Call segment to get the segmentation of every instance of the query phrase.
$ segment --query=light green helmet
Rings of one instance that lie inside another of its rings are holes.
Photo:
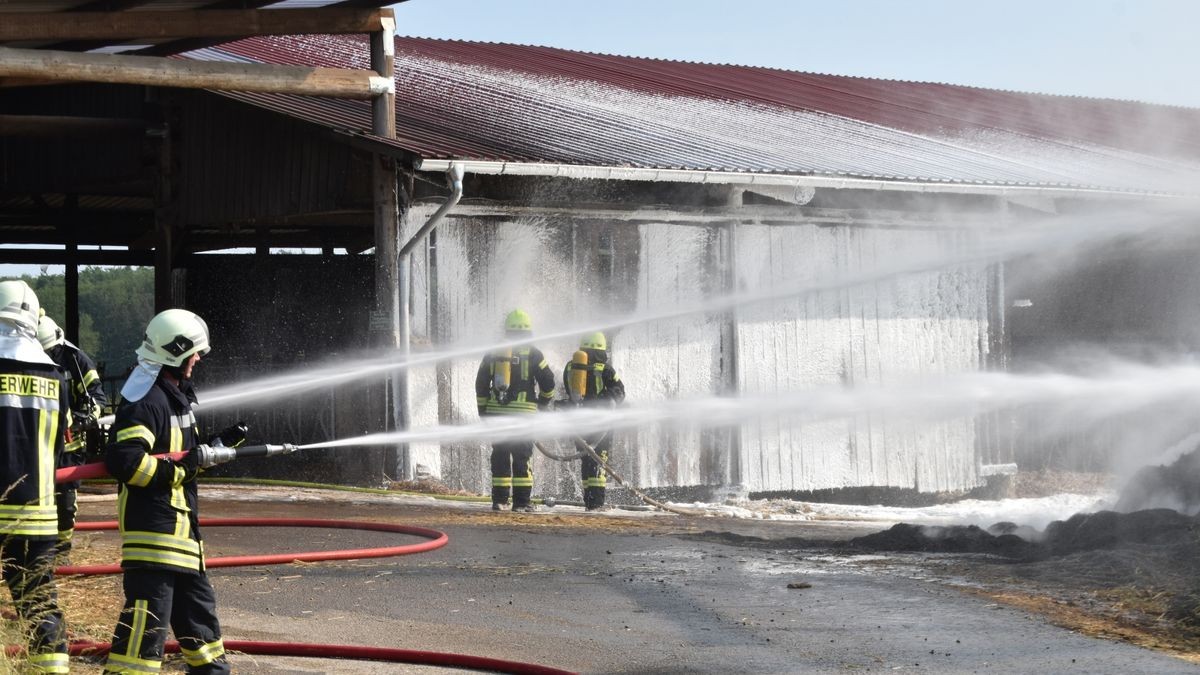
[[[187,310],[179,309],[168,309],[158,314],[150,320],[146,329],[143,343],[136,350],[137,355],[150,362],[173,367],[180,367],[194,354],[206,355],[210,350],[209,333],[206,323],[197,315]]]
[[[19,280],[0,281],[0,318],[24,327],[32,331],[36,332],[38,328],[40,304],[36,295],[32,289],[25,281]]]
[[[37,332],[37,337],[45,351],[65,342],[65,333],[57,324],[53,319],[43,313],[39,320]]]
[[[532,330],[532,321],[528,313],[520,309],[514,309],[506,316],[505,323],[505,331],[521,331],[528,332]]]
[[[607,351],[607,344],[605,335],[601,332],[593,332],[583,337],[580,343],[580,349],[594,349],[603,351]]]

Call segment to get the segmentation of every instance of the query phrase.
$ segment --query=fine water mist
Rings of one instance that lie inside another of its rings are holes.
[[[1168,208],[1142,209],[1136,215],[1119,211],[1096,215],[1048,218],[1034,225],[1005,230],[995,229],[977,231],[975,240],[955,251],[918,254],[910,257],[898,256],[874,268],[853,272],[835,272],[823,278],[797,280],[764,288],[712,296],[701,301],[678,306],[649,308],[623,316],[611,316],[588,321],[548,321],[546,329],[538,330],[532,341],[539,342],[570,338],[593,331],[607,331],[635,325],[668,320],[695,314],[722,312],[754,304],[879,283],[902,276],[949,268],[985,265],[1023,256],[1035,256],[1043,261],[1064,260],[1080,254],[1081,248],[1119,238],[1136,240],[1169,237],[1186,222],[1181,215]],[[437,349],[412,354],[405,360],[393,354],[369,354],[320,365],[306,366],[293,372],[206,389],[203,402],[205,409],[217,409],[250,401],[261,403],[347,382],[358,381],[421,365],[476,355],[525,344],[532,340],[508,340],[492,341],[466,340]]]

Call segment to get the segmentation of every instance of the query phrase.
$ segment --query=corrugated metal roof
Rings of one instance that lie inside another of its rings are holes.
[[[1019,93],[940,84],[865,79],[737,66],[678,62],[594,54],[540,47],[409,38],[396,38],[397,144],[421,157],[633,167],[782,173],[918,181],[1036,186],[1066,186],[1140,191],[1196,193],[1200,175],[1200,110],[1131,102]],[[360,36],[256,37],[186,54],[189,58],[250,60],[270,63],[369,68],[368,40]],[[233,92],[235,98],[326,125],[369,133],[371,112],[368,102]]]

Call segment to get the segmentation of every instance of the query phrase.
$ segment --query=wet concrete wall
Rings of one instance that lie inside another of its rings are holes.
[[[905,378],[981,370],[988,350],[988,276],[985,268],[973,267],[903,276],[867,285],[750,305],[737,311],[738,390],[760,395],[824,385],[879,386]],[[939,423],[920,423],[878,415],[861,415],[854,418],[820,422],[784,418],[742,425],[740,460],[742,482],[753,492],[805,491],[865,486],[906,488],[925,492],[966,490],[979,485],[975,419],[965,418]],[[921,257],[944,251],[950,260],[967,235],[951,230],[910,230],[801,224],[793,227],[738,226],[736,268],[739,289],[765,289],[831,279],[888,266],[908,256]]]
[[[867,269],[887,257],[959,247],[963,234],[948,231],[804,225],[784,226],[641,224],[539,219],[452,218],[438,229],[435,248],[421,251],[414,267],[416,298],[429,298],[414,305],[415,343],[436,336],[438,343],[500,340],[503,315],[515,306],[532,312],[536,334],[605,316],[688,305],[732,287],[745,291],[836,273]],[[608,332],[614,364],[626,385],[629,403],[726,394],[737,390],[759,394],[831,383],[881,384],[900,377],[982,369],[988,348],[988,273],[981,268],[932,273],[794,300],[747,305],[736,310],[736,335],[728,312],[710,312],[631,326]],[[979,446],[973,419],[919,426],[888,419],[867,417],[806,425],[796,421],[750,422],[731,435],[723,429],[652,427],[618,435],[612,461],[619,472],[642,487],[720,486],[736,482],[755,492],[796,492],[860,486],[894,487],[922,491],[964,491],[978,486]],[[414,426],[475,421],[474,380],[479,358],[455,360],[414,378],[436,390],[440,406],[414,403]],[[486,443],[421,447],[417,463],[454,486],[483,493],[490,484]],[[535,461],[535,493],[578,497],[578,463],[556,463],[538,455]],[[576,344],[575,340],[538,341],[558,379]]]

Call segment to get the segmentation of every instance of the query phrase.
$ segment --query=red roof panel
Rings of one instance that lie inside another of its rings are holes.
[[[1146,191],[1195,191],[1200,168],[1200,110],[1130,102],[990,90],[944,84],[880,80],[746,67],[632,58],[530,46],[407,38],[396,38],[398,144],[422,157],[827,175],[949,182],[1100,187]],[[193,59],[233,59],[312,66],[368,68],[369,48],[363,36],[255,37],[188,54]],[[240,93],[230,96],[321,123],[368,133],[371,124],[366,102]]]

